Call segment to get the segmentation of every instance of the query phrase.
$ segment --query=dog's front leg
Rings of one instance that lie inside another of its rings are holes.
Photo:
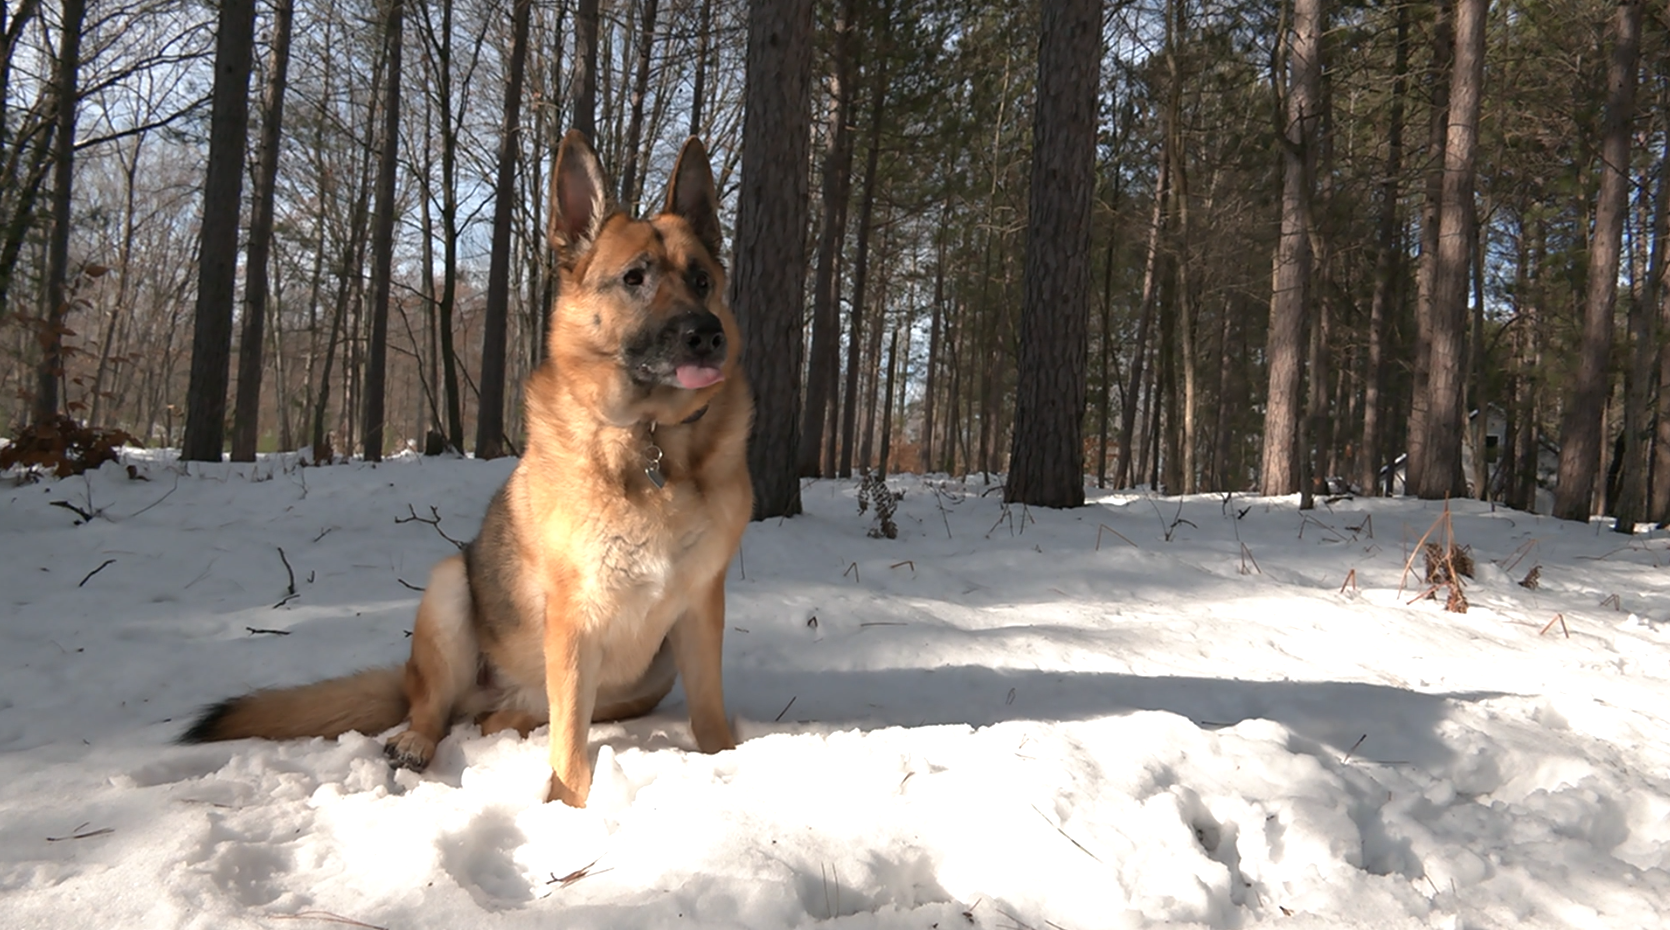
[[[589,791],[592,773],[588,752],[589,728],[594,709],[602,650],[580,629],[578,613],[555,597],[546,607],[544,646],[550,726],[550,762],[552,773],[545,801],[560,800],[573,807],[584,807]]]
[[[724,601],[725,576],[722,571],[668,632],[674,656],[688,701],[693,734],[700,750],[708,754],[736,747],[736,742],[725,712],[722,681],[722,645],[725,612]]]

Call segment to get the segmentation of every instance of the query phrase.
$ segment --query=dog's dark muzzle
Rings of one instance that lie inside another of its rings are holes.
[[[706,386],[722,379],[721,369],[728,355],[727,339],[722,323],[716,315],[703,308],[680,313],[659,328],[650,331],[628,348],[626,355],[634,380],[644,384],[676,386],[692,389]]]

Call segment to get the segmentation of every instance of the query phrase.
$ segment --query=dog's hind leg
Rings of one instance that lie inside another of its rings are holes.
[[[419,607],[412,637],[412,653],[404,672],[404,690],[409,704],[408,729],[392,737],[384,747],[392,765],[421,771],[428,765],[461,700],[475,686],[480,659],[479,646],[472,622],[472,599],[463,555],[455,555],[440,562],[433,570]]]

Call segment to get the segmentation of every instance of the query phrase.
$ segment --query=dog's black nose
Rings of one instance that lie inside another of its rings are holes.
[[[680,321],[679,334],[680,341],[694,358],[703,359],[722,354],[725,346],[725,336],[722,325],[718,317],[710,312],[703,311],[687,315]]]

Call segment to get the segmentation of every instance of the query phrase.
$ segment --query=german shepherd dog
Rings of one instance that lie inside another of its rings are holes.
[[[695,137],[683,145],[660,215],[639,221],[608,208],[608,184],[584,135],[571,130],[559,145],[551,194],[551,239],[559,257],[560,288],[550,327],[547,360],[526,382],[527,451],[491,502],[476,540],[434,568],[418,609],[408,663],[305,686],[254,692],[208,708],[182,738],[182,742],[376,733],[407,723],[385,746],[392,765],[422,771],[453,722],[473,716],[486,734],[513,728],[524,734],[549,721],[551,774],[546,799],[583,807],[591,785],[588,724],[647,714],[682,678],[696,744],[706,754],[735,747],[720,682],[725,577],[752,511],[745,447],[754,406],[739,364],[737,324],[726,303],[716,194],[707,152]]]

